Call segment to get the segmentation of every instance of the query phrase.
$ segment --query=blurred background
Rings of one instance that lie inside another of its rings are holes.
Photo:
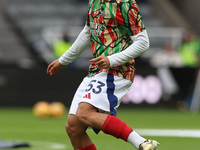
[[[86,18],[88,4],[88,0],[0,0],[0,149],[9,149],[19,147],[18,150],[49,150],[53,149],[68,150],[73,149],[65,132],[64,126],[67,119],[66,116],[74,94],[81,81],[87,74],[89,61],[92,57],[91,48],[86,49],[78,59],[64,68],[59,74],[51,77],[45,73],[49,63],[58,58],[68,49],[83,28]],[[160,149],[165,150],[178,150],[199,149],[200,127],[200,115],[199,111],[200,105],[200,78],[199,67],[200,41],[199,37],[200,33],[200,0],[136,0],[139,5],[141,13],[149,35],[151,45],[149,50],[136,59],[136,74],[133,85],[129,93],[125,96],[119,109],[118,117],[135,129],[138,133],[147,138],[158,140],[161,144]],[[133,150],[132,146],[122,141],[111,137],[100,132],[97,137],[91,129],[87,131],[92,138],[98,149],[109,150],[114,146],[116,150],[127,149]]]
[[[73,42],[82,29],[85,23],[88,3],[86,0],[0,0],[0,106],[31,106],[39,101],[60,101],[69,106],[76,89],[81,81],[83,77],[87,75],[89,60],[92,56],[89,48],[74,62],[69,65],[58,74],[52,77],[46,76],[46,69],[49,63],[61,56],[62,54]],[[136,107],[140,106],[157,107],[165,107],[190,110],[198,111],[200,106],[199,90],[200,82],[198,77],[200,45],[199,37],[200,31],[200,12],[199,8],[200,4],[199,0],[138,0],[141,13],[149,35],[151,45],[148,51],[136,59],[136,77],[132,89],[123,99],[123,106]]]

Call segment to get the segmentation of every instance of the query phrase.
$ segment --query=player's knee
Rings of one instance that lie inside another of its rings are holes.
[[[67,122],[65,126],[65,129],[68,135],[70,135],[72,133],[72,129],[71,125]]]
[[[77,135],[78,134],[77,131],[79,130],[77,130],[75,125],[74,125],[69,122],[67,122],[65,126],[65,129],[69,137],[73,137]]]

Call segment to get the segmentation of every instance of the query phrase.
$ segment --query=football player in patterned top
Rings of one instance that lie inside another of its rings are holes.
[[[133,59],[145,52],[149,47],[149,39],[137,4],[135,0],[89,0],[89,4],[86,25],[72,45],[59,59],[54,61],[48,66],[47,71],[48,74],[53,75],[59,72],[62,67],[72,62],[91,44],[93,57],[90,61],[92,63],[90,64],[88,76],[85,77],[77,90],[75,94],[69,111],[68,120],[66,124],[66,130],[71,141],[72,145],[75,150],[96,150],[96,146],[91,140],[86,132],[88,127],[92,127],[96,133],[101,130],[105,133],[124,140],[132,144],[138,149],[143,150],[155,150],[159,143],[153,140],[147,140],[142,137],[124,122],[115,116],[118,108],[123,97],[130,89],[135,73],[135,61]]]

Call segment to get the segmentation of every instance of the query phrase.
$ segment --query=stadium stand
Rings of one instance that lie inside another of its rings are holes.
[[[20,38],[15,32],[13,27],[3,15],[1,10],[0,12],[0,63],[6,65],[19,65],[20,67],[30,67],[34,64],[33,63],[31,60],[32,57],[26,46],[24,46],[23,42]],[[21,63],[22,61],[26,61],[26,63],[22,66]]]
[[[80,0],[72,0],[74,1],[66,0],[6,0],[2,0],[5,8],[6,12],[15,23],[15,24],[21,31],[24,35],[27,40],[34,48],[40,57],[47,63],[51,62],[55,58],[52,54],[51,49],[52,44],[56,39],[60,38],[63,32],[67,31],[72,42],[75,39],[85,23],[85,21],[87,10],[87,6],[88,4],[84,2],[80,3]],[[165,23],[161,19],[157,17],[154,8],[146,0],[142,2],[138,1],[143,18],[146,26],[147,26],[151,42],[151,50],[144,57],[148,58],[154,52],[161,49],[166,42],[166,38],[169,42],[176,41],[172,44],[179,45],[181,37],[181,30],[176,28],[165,28]],[[89,50],[84,53],[80,56],[84,58],[86,57],[88,58]],[[156,31],[158,27],[162,27],[157,33]],[[159,32],[162,31],[162,33]]]
[[[41,33],[42,29],[48,26],[79,26],[83,24],[82,14],[86,13],[87,4],[80,4],[76,5],[77,1],[77,0],[70,1],[68,0],[33,0],[3,0],[4,4],[6,8],[7,12],[15,22],[17,26],[19,26],[30,42],[36,42],[41,39]]]
[[[55,59],[52,55],[51,52],[46,44],[42,35],[44,28],[52,27],[56,28],[59,27],[64,28],[72,26],[79,27],[83,26],[85,22],[86,15],[87,9],[87,3],[81,3],[77,0],[70,1],[68,0],[33,0],[35,1],[29,0],[2,0],[5,11],[25,37],[28,43],[33,46],[36,52],[46,63],[48,63]],[[75,37],[78,33],[75,35],[72,33],[71,37]]]

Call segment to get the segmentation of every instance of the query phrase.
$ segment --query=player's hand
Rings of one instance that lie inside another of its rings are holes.
[[[48,66],[47,70],[47,74],[51,74],[49,75],[51,76],[59,72],[62,67],[63,67],[65,66],[61,64],[58,59],[54,61]]]
[[[105,69],[110,68],[110,63],[109,59],[105,56],[99,56],[99,57],[91,59],[90,61],[91,63],[96,65],[101,69]]]

